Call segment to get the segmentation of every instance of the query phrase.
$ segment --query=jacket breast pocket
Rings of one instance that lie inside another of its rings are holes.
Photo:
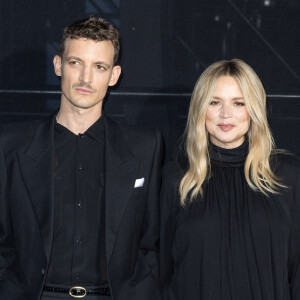
[[[133,188],[131,196],[131,198],[133,197],[141,199],[146,199],[147,195],[147,190],[146,186],[141,186],[143,187],[137,187]]]

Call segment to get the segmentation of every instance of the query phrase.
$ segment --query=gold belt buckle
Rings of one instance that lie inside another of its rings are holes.
[[[86,296],[87,292],[85,288],[80,286],[75,286],[71,288],[70,287],[69,294],[70,296],[74,298],[84,298]],[[80,295],[75,295],[73,294],[73,290],[79,290],[84,294]]]

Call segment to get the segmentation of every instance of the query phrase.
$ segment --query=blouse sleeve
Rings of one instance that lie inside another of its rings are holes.
[[[172,255],[171,255],[174,236],[175,232],[175,228],[176,216],[178,210],[179,204],[179,197],[178,188],[180,180],[180,176],[181,172],[175,163],[171,163],[164,167],[163,176],[163,180],[160,199],[161,207],[160,239],[160,282],[161,288],[163,292],[166,290],[171,278],[173,271]]]
[[[291,224],[289,240],[288,259],[288,274],[290,293],[292,300],[296,300],[300,299],[300,160],[296,157],[292,156],[286,160],[286,162],[283,168],[283,173],[279,175],[286,180],[284,180],[287,187],[285,192],[288,203],[291,220]]]

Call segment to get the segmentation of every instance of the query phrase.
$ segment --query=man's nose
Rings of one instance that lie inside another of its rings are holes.
[[[80,78],[79,78],[81,82],[87,83],[91,83],[93,79],[93,76],[91,67],[87,66],[83,67],[80,74]]]

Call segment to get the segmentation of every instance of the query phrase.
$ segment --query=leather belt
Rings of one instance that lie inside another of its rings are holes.
[[[109,287],[89,288],[85,288],[80,286],[76,286],[69,288],[59,287],[45,286],[43,291],[49,292],[62,293],[66,293],[68,294],[74,298],[83,298],[87,295],[96,295],[109,296],[111,295]]]

